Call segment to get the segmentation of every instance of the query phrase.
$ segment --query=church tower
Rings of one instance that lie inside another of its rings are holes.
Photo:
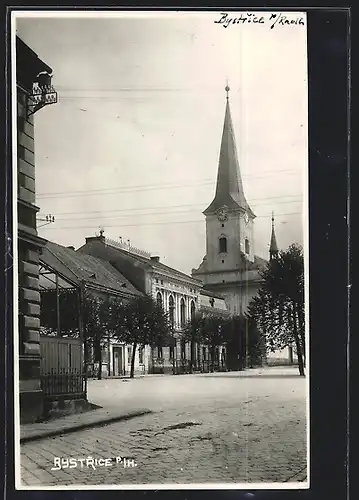
[[[270,247],[269,251],[270,259],[271,260],[277,257],[278,255],[278,249],[275,232],[274,223],[274,215],[272,212],[272,229],[271,236]]]
[[[206,220],[206,255],[198,269],[192,269],[192,275],[202,280],[204,287],[225,297],[228,307],[233,314],[240,314],[245,311],[251,297],[256,294],[260,279],[258,271],[266,262],[254,254],[254,243],[253,232],[255,215],[247,202],[244,192],[238,158],[229,100],[229,89],[228,84],[225,89],[227,94],[223,129],[221,141],[215,195],[213,200],[203,213]]]
[[[255,216],[247,202],[244,193],[237,153],[235,138],[231,116],[229,100],[229,86],[225,89],[227,93],[225,115],[220,151],[215,197],[212,202],[204,212],[206,219],[206,225],[207,269],[217,271],[230,271],[240,269],[246,260],[254,262],[253,223]]]

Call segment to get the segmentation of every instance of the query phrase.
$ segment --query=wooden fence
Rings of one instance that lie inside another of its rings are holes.
[[[77,338],[72,338],[49,336],[40,335],[40,342],[41,358],[40,367],[41,373],[51,373],[49,372],[61,373],[59,371],[74,370],[81,374],[83,370],[83,349],[81,340]]]
[[[40,335],[40,341],[41,359],[40,366],[42,389],[44,392],[45,397],[55,398],[59,396],[82,397],[86,398],[86,377],[83,371],[83,346],[81,340],[76,338],[72,338],[48,336]]]

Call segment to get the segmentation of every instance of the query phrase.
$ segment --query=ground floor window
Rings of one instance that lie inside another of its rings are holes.
[[[203,361],[206,361],[206,347],[203,347],[202,350],[202,357]]]
[[[127,348],[128,360],[128,364],[131,364],[131,360],[132,348],[130,347]]]
[[[140,347],[142,348],[139,348],[139,363],[142,364],[144,363],[144,348]]]
[[[158,347],[157,350],[157,357],[161,359],[163,358],[163,351],[162,347]]]

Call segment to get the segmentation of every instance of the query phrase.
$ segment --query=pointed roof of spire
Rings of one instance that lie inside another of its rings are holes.
[[[227,84],[225,89],[227,93],[225,115],[222,137],[219,160],[216,191],[214,199],[207,209],[203,213],[206,215],[214,212],[224,205],[230,208],[241,208],[246,210],[254,219],[255,215],[250,208],[245,198],[240,170],[239,165],[235,138],[230,109],[228,93],[230,89]]]
[[[271,236],[270,247],[269,251],[271,255],[274,254],[278,253],[278,248],[275,234],[274,221],[274,214],[272,214],[272,229]]]

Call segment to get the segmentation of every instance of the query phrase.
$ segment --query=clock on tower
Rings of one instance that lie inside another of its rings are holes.
[[[222,206],[222,207],[218,209],[217,214],[218,220],[222,222],[228,220],[228,207],[226,206]]]

